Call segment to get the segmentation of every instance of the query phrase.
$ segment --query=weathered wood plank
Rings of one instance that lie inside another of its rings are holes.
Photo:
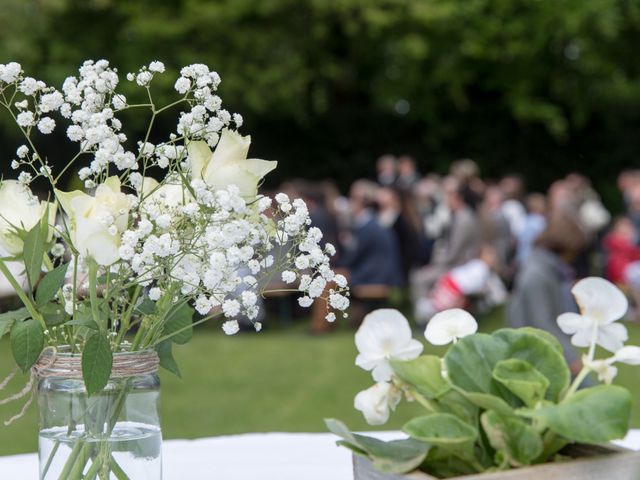
[[[601,480],[605,479],[626,480],[640,480],[640,452],[632,451],[613,446],[574,445],[564,453],[577,457],[572,461],[545,464],[524,468],[492,473],[461,476],[450,480],[530,480],[551,479],[574,480]],[[370,462],[364,458],[354,455],[354,480],[438,480],[434,477],[423,473],[415,473],[404,475],[385,474],[375,470]]]

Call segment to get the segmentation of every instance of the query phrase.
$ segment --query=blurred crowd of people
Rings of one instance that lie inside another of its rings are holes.
[[[514,326],[528,325],[542,327],[564,338],[555,325],[557,314],[577,309],[570,291],[575,280],[590,275],[603,275],[624,288],[637,305],[640,301],[640,170],[620,173],[619,186],[625,205],[625,214],[613,219],[586,177],[573,173],[554,182],[545,193],[528,192],[523,178],[515,173],[495,180],[483,178],[476,163],[468,158],[454,162],[446,176],[420,173],[413,157],[385,155],[378,159],[375,179],[359,179],[352,184],[345,198],[332,182],[292,181],[283,186],[283,191],[307,200],[313,222],[325,232],[325,240],[339,247],[334,266],[347,274],[351,284],[354,307],[362,312],[389,304],[394,292],[407,292],[417,324],[425,324],[436,313],[445,309],[459,307],[479,313],[506,303],[509,322]],[[316,321],[313,328],[322,329],[323,322]]]

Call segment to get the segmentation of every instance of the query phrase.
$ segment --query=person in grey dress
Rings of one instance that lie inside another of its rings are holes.
[[[559,329],[556,321],[558,316],[565,312],[577,312],[577,306],[571,294],[571,289],[575,280],[575,274],[570,264],[587,247],[587,237],[573,219],[565,214],[555,213],[549,220],[548,225],[535,242],[534,246],[516,276],[513,290],[507,310],[507,317],[509,325],[515,328],[527,326],[543,329],[556,336],[562,345],[565,356],[571,367],[572,372],[576,373],[580,368],[580,362],[568,336]]]

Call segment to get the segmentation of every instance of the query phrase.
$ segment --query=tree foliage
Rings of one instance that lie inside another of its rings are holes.
[[[640,3],[632,0],[308,0],[139,0],[4,0],[0,18],[0,62],[16,59],[35,73],[59,84],[84,58],[107,58],[124,73],[157,58],[175,68],[193,62],[207,63],[223,76],[222,91],[229,107],[244,114],[256,148],[264,157],[281,159],[281,178],[305,172],[316,177],[339,175],[344,182],[372,171],[372,158],[386,151],[416,153],[423,170],[442,170],[454,158],[467,155],[477,159],[486,174],[495,175],[510,170],[521,171],[539,188],[564,171],[579,170],[589,174],[606,191],[619,168],[633,164],[639,144],[637,130],[640,123],[640,70],[633,52],[640,39]],[[7,142],[18,138],[4,128],[1,139],[3,155],[13,154]],[[172,87],[171,75],[163,86]]]

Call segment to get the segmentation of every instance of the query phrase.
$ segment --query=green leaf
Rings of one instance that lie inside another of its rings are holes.
[[[455,344],[451,346],[444,358],[449,380],[455,385],[468,392],[476,392],[502,396],[502,392],[492,377],[493,368],[497,362],[508,357],[509,346],[502,339],[486,334],[476,334],[462,338]]]
[[[404,361],[392,360],[391,365],[395,373],[401,380],[417,389],[419,393],[429,399],[433,399],[440,396],[451,388],[448,382],[443,378],[441,373],[442,365],[439,357],[431,355],[424,355],[412,360]]]
[[[163,332],[163,336],[170,336],[171,334],[170,340],[178,344],[184,344],[190,341],[192,337],[192,318],[194,313],[194,309],[185,303],[177,307],[173,307],[167,314],[165,318],[165,323]]]
[[[81,362],[83,378],[87,392],[90,395],[101,391],[107,383],[111,374],[112,364],[113,358],[110,343],[105,335],[101,333],[94,333],[87,341],[83,350]]]
[[[574,441],[586,443],[603,443],[624,437],[629,429],[632,401],[630,392],[622,387],[611,385],[602,385],[581,390],[571,396],[560,404],[533,409],[523,409],[517,413],[541,421],[556,433]]]
[[[75,318],[63,324],[66,326],[86,327],[92,330],[99,330],[99,327],[95,321],[91,318],[79,318]]]
[[[472,403],[484,410],[493,410],[503,415],[515,415],[514,409],[501,398],[494,395],[474,392],[469,392],[459,391],[463,396]]]
[[[58,291],[63,285],[68,267],[68,263],[64,263],[50,271],[43,277],[38,286],[35,298],[37,305],[41,306],[47,303],[53,299]]]
[[[41,221],[35,225],[32,229],[27,232],[24,242],[23,255],[27,277],[29,284],[32,288],[36,285],[41,275],[43,258],[45,251],[45,246],[47,239],[47,227],[48,215],[43,215]]]
[[[62,306],[56,303],[49,303],[40,307],[40,311],[42,314],[45,323],[48,327],[60,325],[66,322],[69,318],[69,316],[66,312]]]
[[[21,322],[27,319],[30,315],[27,309],[25,307],[12,311],[7,312],[0,314],[0,338],[2,338],[5,334],[9,333],[11,329],[15,322]]]
[[[431,447],[426,443],[411,438],[398,440],[384,441],[378,439],[357,434],[353,434],[357,441],[357,445],[367,452],[372,461],[373,465],[380,471],[388,473],[406,473],[415,470],[424,460]]]
[[[29,319],[21,322],[16,322],[11,329],[10,337],[12,353],[17,364],[23,372],[27,372],[37,360],[43,349],[44,345],[44,332],[40,323],[33,319]]]
[[[493,377],[518,397],[523,400],[526,405],[533,408],[540,400],[544,399],[547,390],[549,386],[549,380],[528,362],[523,360],[512,358],[514,359],[503,360],[497,363],[493,371]]]
[[[134,313],[138,315],[150,315],[156,312],[156,303],[151,300],[146,296],[141,303],[134,308]]]
[[[520,327],[518,331],[532,334],[549,343],[560,353],[564,355],[563,347],[559,340],[552,334],[544,330],[532,327]]]
[[[528,465],[542,453],[543,445],[542,440],[538,432],[532,427],[528,425],[520,419],[510,416],[502,416],[494,411],[487,411],[481,415],[481,421],[483,428],[492,447],[503,455],[510,465],[516,467]]]
[[[387,442],[374,438],[352,433],[345,424],[335,419],[325,419],[325,423],[328,429],[343,440],[336,442],[342,446],[348,448],[358,455],[362,455],[370,459],[376,468],[384,472],[393,473],[405,473],[416,469],[424,460],[431,447],[426,443],[412,439],[395,440]]]
[[[178,366],[173,356],[172,352],[172,348],[173,342],[169,339],[168,339],[156,345],[155,349],[159,357],[160,366],[173,373],[177,376],[181,378],[181,374]]]
[[[477,430],[454,415],[445,413],[435,413],[415,418],[406,423],[401,429],[411,437],[454,453],[462,458],[469,459],[474,457],[473,446],[478,434]]]
[[[557,402],[563,392],[568,388],[570,381],[570,372],[565,359],[560,351],[540,335],[519,329],[502,329],[494,332],[493,337],[500,339],[508,345],[508,353],[506,358],[517,358],[528,362],[549,380],[549,387],[544,398]]]

